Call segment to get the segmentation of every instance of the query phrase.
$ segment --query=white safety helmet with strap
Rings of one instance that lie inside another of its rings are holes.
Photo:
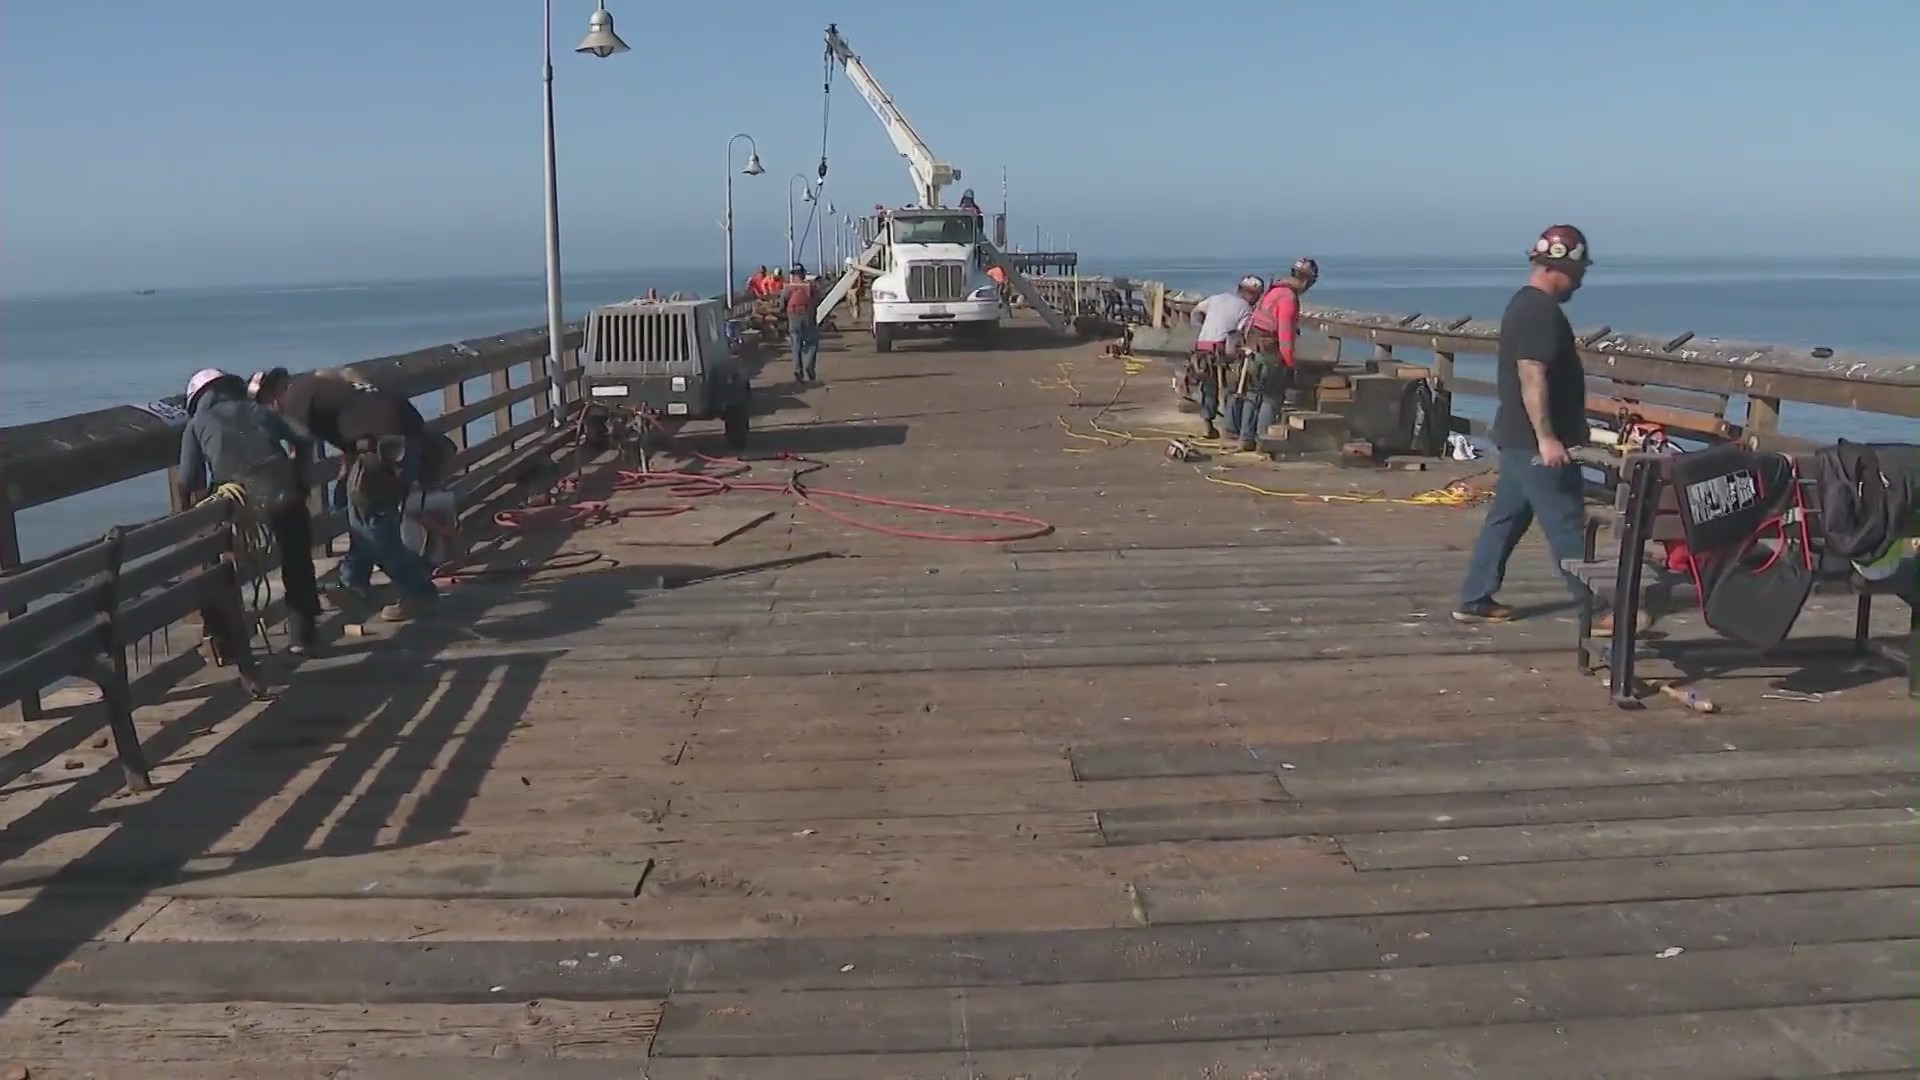
[[[188,381],[185,388],[186,408],[191,412],[198,396],[211,385],[223,379],[234,377],[219,368],[207,368],[196,372]]]
[[[1237,287],[1241,292],[1249,292],[1257,297],[1265,291],[1265,283],[1262,278],[1256,275],[1247,275],[1240,280]]]

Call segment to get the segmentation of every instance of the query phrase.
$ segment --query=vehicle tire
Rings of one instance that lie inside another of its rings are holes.
[[[885,324],[875,324],[873,328],[873,339],[875,350],[880,353],[890,353],[893,343],[893,336],[890,328]]]
[[[737,451],[745,449],[748,443],[750,427],[750,402],[745,398],[728,407],[722,416],[725,442],[729,449]]]

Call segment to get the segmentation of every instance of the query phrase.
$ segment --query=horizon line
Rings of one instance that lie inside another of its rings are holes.
[[[539,281],[545,274],[535,270],[403,277],[368,277],[163,286],[147,286],[160,293],[244,292],[355,289],[468,282]],[[1624,252],[1610,253],[1600,266],[1619,261],[1706,265],[1723,265],[1742,262],[1773,264],[1799,262],[1815,264],[1864,263],[1897,264],[1920,271],[1920,255],[1818,255],[1792,254],[1699,256],[1668,253]],[[1315,259],[1377,262],[1385,260],[1511,260],[1516,268],[1524,263],[1523,256],[1507,251],[1477,251],[1386,253],[1370,254],[1335,252],[1314,255]],[[1241,253],[1203,254],[1116,255],[1103,253],[1096,256],[1101,262],[1129,266],[1144,263],[1225,262],[1266,263],[1287,257]],[[135,295],[145,289],[123,286],[24,291],[0,290],[0,301]],[[671,272],[713,272],[720,266],[688,263],[617,267],[595,267],[563,272],[562,278]]]

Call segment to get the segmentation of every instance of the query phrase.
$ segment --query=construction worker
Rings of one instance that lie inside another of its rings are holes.
[[[1221,435],[1214,421],[1220,415],[1224,388],[1234,363],[1238,359],[1244,328],[1253,311],[1253,304],[1262,298],[1265,282],[1255,274],[1240,279],[1234,291],[1215,294],[1195,304],[1191,320],[1200,327],[1188,371],[1188,383],[1197,387],[1206,438],[1217,439]],[[1238,409],[1227,415],[1226,433],[1229,438],[1238,438]]]
[[[1540,233],[1528,255],[1529,273],[1525,284],[1513,295],[1501,319],[1497,365],[1497,410],[1489,433],[1499,450],[1499,475],[1482,530],[1475,542],[1452,618],[1463,623],[1505,622],[1515,617],[1515,609],[1496,601],[1512,553],[1536,519],[1541,523],[1553,564],[1577,604],[1590,603],[1586,588],[1563,568],[1566,562],[1582,558],[1585,524],[1584,477],[1570,451],[1589,442],[1585,374],[1575,334],[1562,306],[1580,289],[1592,260],[1587,237],[1576,227],[1558,223]],[[1610,637],[1615,626],[1611,612],[1596,616],[1592,633]]]
[[[791,338],[795,383],[817,382],[817,367],[820,342],[820,331],[817,319],[818,293],[803,264],[794,264],[783,295],[783,305],[787,318],[788,331]]]
[[[292,424],[337,448],[342,453],[344,472],[333,503],[346,508],[350,548],[339,566],[339,587],[346,592],[365,595],[370,589],[374,567],[384,570],[401,597],[380,610],[382,620],[401,623],[420,615],[439,598],[427,561],[403,542],[401,530],[406,500],[417,484],[436,476],[451,458],[452,442],[426,432],[424,419],[407,398],[376,388],[352,372],[328,369],[291,376],[282,368],[260,374],[254,399],[275,409]]]
[[[748,296],[752,299],[759,299],[764,296],[767,282],[767,270],[766,266],[761,266],[751,273],[746,283]]]
[[[996,285],[1001,305],[1004,310],[1010,313],[1011,309],[1010,287],[1007,273],[997,262],[987,267],[986,274]]]
[[[1259,437],[1281,416],[1285,396],[1296,368],[1296,347],[1301,297],[1319,280],[1318,262],[1310,258],[1297,259],[1287,276],[1275,282],[1256,303],[1248,319],[1244,339],[1247,356],[1237,380],[1235,407],[1229,406],[1228,423],[1237,427],[1243,450],[1257,450]]]
[[[274,412],[247,399],[246,385],[238,376],[211,367],[195,373],[186,384],[186,408],[190,417],[183,433],[177,483],[182,506],[194,506],[213,489],[230,483],[241,487],[246,507],[270,529],[281,562],[280,575],[289,616],[289,653],[302,656],[313,646],[320,607],[312,554],[314,543],[303,465],[311,443]],[[218,619],[204,621],[212,638]]]

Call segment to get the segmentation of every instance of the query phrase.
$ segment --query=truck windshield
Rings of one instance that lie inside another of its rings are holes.
[[[979,219],[969,213],[950,216],[928,217],[895,217],[891,224],[893,242],[907,244],[972,244],[979,240]]]

